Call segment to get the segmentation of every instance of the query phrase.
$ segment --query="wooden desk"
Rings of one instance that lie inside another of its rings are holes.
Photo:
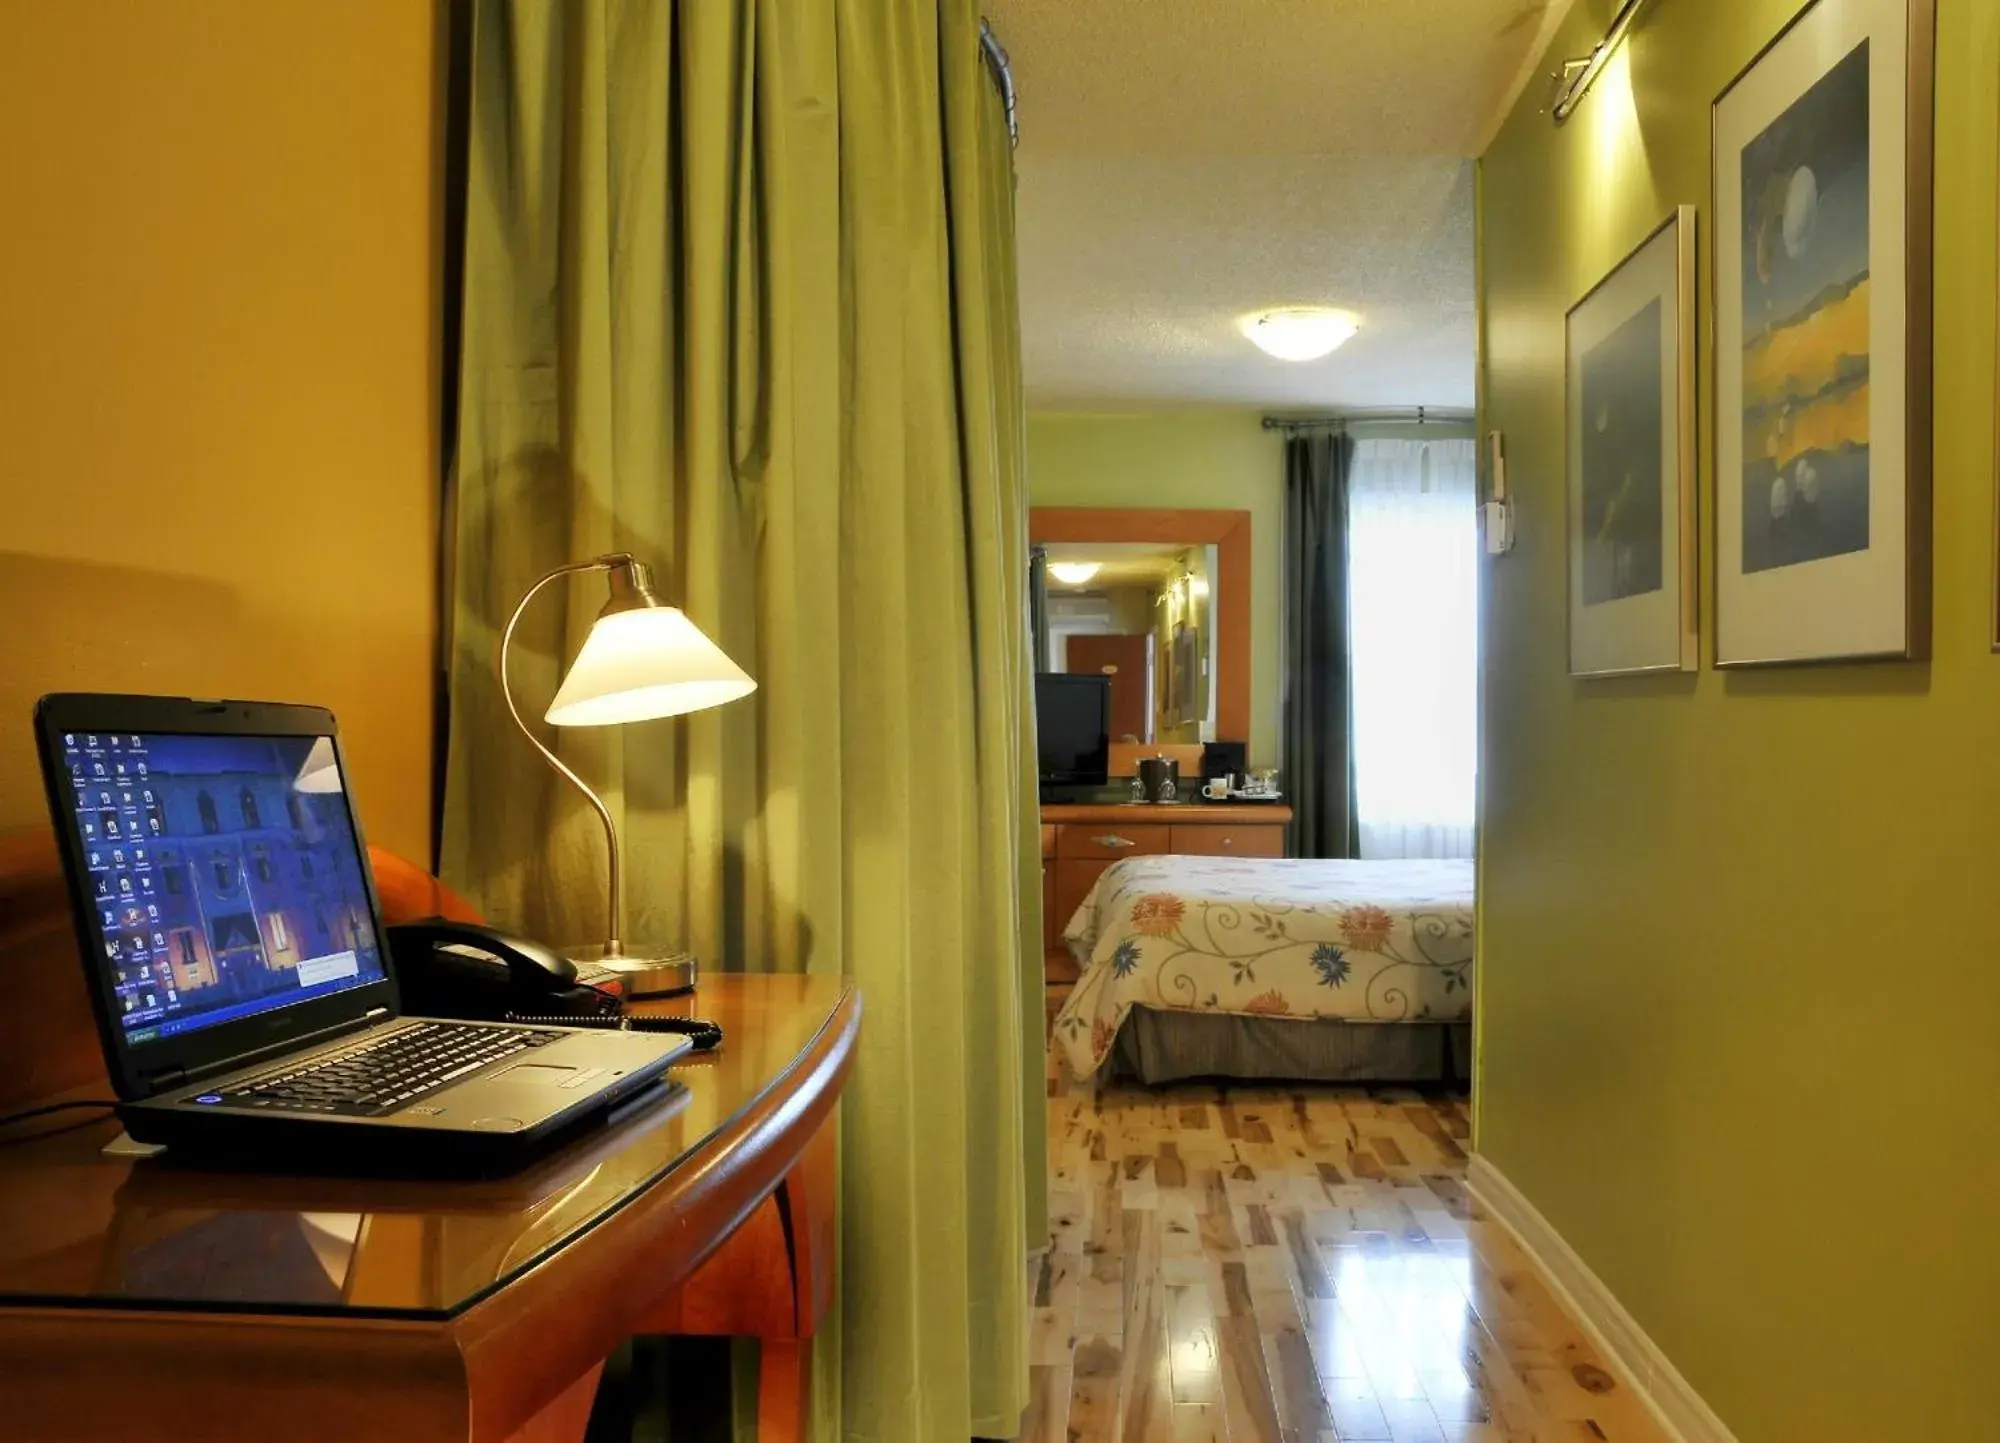
[[[0,1150],[0,1429],[11,1440],[305,1440],[461,1440],[523,1443],[581,1439],[603,1358],[634,1332],[745,1333],[765,1339],[759,1436],[769,1442],[803,1436],[805,1347],[831,1296],[835,1252],[835,1102],[851,1062],[861,1004],[842,978],[711,975],[693,1000],[643,1006],[715,1018],[728,1036],[715,1056],[674,1069],[686,1092],[573,1144],[509,1179],[473,1182],[374,1181],[212,1173],[100,1156],[118,1127],[108,1118]],[[1,871],[0,918],[0,970],[49,942]]]
[[[1080,971],[1063,940],[1063,931],[1102,873],[1115,862],[1126,857],[1167,854],[1212,856],[1283,857],[1286,849],[1286,829],[1294,816],[1291,807],[1280,803],[1199,802],[1173,805],[1121,804],[1089,805],[1045,804],[1040,808],[1044,884],[1045,982],[1055,984],[1075,982]]]

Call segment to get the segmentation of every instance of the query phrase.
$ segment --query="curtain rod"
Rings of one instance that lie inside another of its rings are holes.
[[[1001,94],[1011,146],[1017,149],[1019,138],[1015,90],[1009,57],[988,20],[982,17],[980,24],[980,40],[982,55]]]
[[[1264,416],[1260,422],[1264,430],[1279,430],[1291,433],[1322,428],[1340,429],[1352,423],[1395,422],[1418,424],[1471,424],[1475,418],[1471,410],[1421,406],[1351,411],[1334,416],[1299,418]]]

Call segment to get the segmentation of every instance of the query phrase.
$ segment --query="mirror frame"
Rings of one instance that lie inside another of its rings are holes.
[[[1151,543],[1189,546],[1213,544],[1217,549],[1217,677],[1215,735],[1219,740],[1249,742],[1251,710],[1251,602],[1252,514],[1249,510],[1100,507],[1037,507],[1029,509],[1030,543]]]

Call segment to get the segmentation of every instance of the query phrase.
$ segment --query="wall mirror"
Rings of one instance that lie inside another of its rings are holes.
[[[1109,677],[1112,775],[1128,775],[1134,758],[1167,748],[1247,739],[1249,726],[1249,512],[1131,508],[1035,508],[1030,517],[1036,670],[1042,672]]]
[[[1044,671],[1071,674],[1104,674],[1110,678],[1112,741],[1129,743],[1215,741],[1215,546],[1167,543],[1051,543],[1041,550],[1047,578],[1041,591]]]

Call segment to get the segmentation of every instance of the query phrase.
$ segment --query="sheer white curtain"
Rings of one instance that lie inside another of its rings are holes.
[[[1349,581],[1355,783],[1361,854],[1365,858],[1472,856],[1476,762],[1477,538],[1474,440],[1357,439],[1350,480]]]

